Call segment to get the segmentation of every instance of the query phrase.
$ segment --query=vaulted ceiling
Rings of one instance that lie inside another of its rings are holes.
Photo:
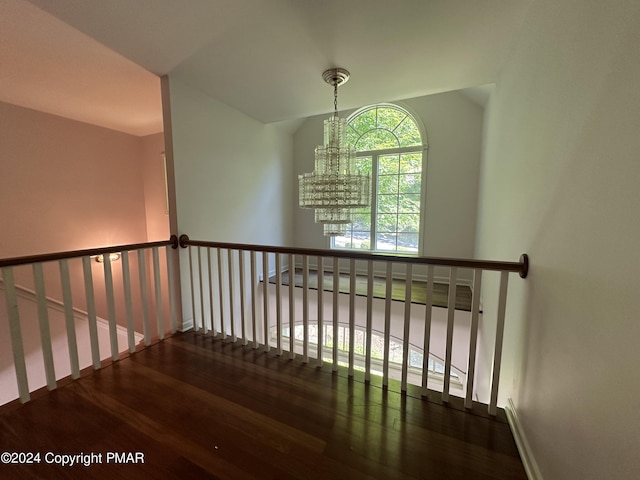
[[[333,104],[332,90],[322,81],[321,72],[336,65],[351,71],[352,79],[340,89],[340,108],[353,108],[376,102],[397,100],[495,82],[531,0],[187,0],[0,0],[0,100],[137,135],[159,132],[162,128],[159,76],[167,74],[265,123],[296,119],[331,111]]]

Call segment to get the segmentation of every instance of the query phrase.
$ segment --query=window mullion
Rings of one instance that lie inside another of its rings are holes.
[[[379,154],[374,153],[371,155],[372,163],[372,176],[371,183],[372,193],[370,219],[371,228],[370,229],[370,248],[375,251],[378,249],[377,244],[377,219],[378,203],[377,199],[378,191],[378,160]]]

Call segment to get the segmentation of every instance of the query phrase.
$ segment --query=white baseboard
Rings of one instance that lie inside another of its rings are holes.
[[[540,472],[519,419],[516,408],[511,398],[509,398],[505,411],[509,425],[513,435],[525,469],[525,471],[529,480],[544,480]]]
[[[185,332],[191,330],[193,327],[193,319],[187,319],[182,321],[182,326],[181,326],[176,329],[180,332]]]

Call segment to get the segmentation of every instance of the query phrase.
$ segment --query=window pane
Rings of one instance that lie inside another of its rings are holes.
[[[396,137],[389,131],[381,129],[374,129],[363,134],[355,145],[356,151],[369,151],[390,148],[397,148],[399,145]]]
[[[419,130],[416,125],[410,117],[407,117],[396,129],[394,132],[398,139],[401,147],[413,146],[422,144],[421,138]]]
[[[383,175],[398,174],[400,155],[385,155],[379,157],[378,164],[378,174]]]
[[[377,110],[377,124],[378,128],[382,128],[386,129],[390,131],[394,131],[403,121],[407,116],[404,112],[395,108],[389,107],[379,107]]]
[[[351,245],[348,247],[351,248],[362,249],[367,250],[371,249],[370,232],[368,231],[364,232],[360,231],[354,231],[353,233]]]
[[[419,214],[399,214],[397,218],[397,223],[398,229],[397,231],[405,233],[415,233],[419,232]]]
[[[419,233],[399,233],[397,239],[397,247],[399,251],[418,252]]]
[[[420,194],[402,194],[397,197],[398,202],[398,213],[420,213]],[[390,212],[384,212],[387,213],[392,213]]]
[[[359,209],[354,216],[354,220],[352,224],[352,230],[357,231],[369,231],[371,228],[371,217],[369,209]]]
[[[379,232],[383,232],[392,233],[397,232],[397,226],[398,216],[395,214],[377,214],[377,228]]]
[[[398,194],[398,175],[383,175],[378,177],[378,194]]]
[[[399,192],[404,193],[420,193],[421,189],[421,175],[415,174],[404,174],[399,176]]]
[[[355,162],[356,167],[362,174],[366,174],[370,175],[372,172],[372,158],[369,156],[365,156],[361,157],[356,157]]]
[[[358,136],[376,128],[376,108],[372,108],[361,113],[356,117],[352,119],[349,123],[349,127],[347,135],[349,135],[349,132],[356,132]]]
[[[380,213],[390,213],[394,214],[398,212],[398,195],[394,194],[390,195],[384,195],[380,194],[382,195],[378,195],[377,210]]]
[[[422,154],[420,153],[401,154],[400,163],[400,169],[399,173],[412,173],[419,174],[422,170]]]
[[[386,251],[396,251],[396,244],[397,234],[393,233],[376,233],[376,249]]]

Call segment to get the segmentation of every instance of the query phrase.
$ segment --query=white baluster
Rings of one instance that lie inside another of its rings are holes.
[[[387,262],[386,271],[386,281],[385,304],[385,315],[384,338],[384,347],[383,370],[383,386],[388,386],[389,374],[390,337],[390,324],[391,312],[392,290],[392,272],[393,266],[391,262]]]
[[[153,247],[153,258],[155,290],[156,308],[157,322],[158,336],[161,340],[165,338],[162,297],[161,280],[159,261],[159,251],[158,247]],[[203,316],[203,325],[204,323],[204,314]]]
[[[495,416],[497,412],[497,402],[501,364],[506,306],[506,300],[508,284],[508,278],[509,272],[503,271],[501,275],[498,306],[495,346],[492,377],[491,392],[489,407],[489,414]]]
[[[2,270],[4,285],[6,306],[8,315],[14,366],[16,374],[19,396],[21,403],[25,403],[29,401],[30,397],[22,336],[20,324],[19,311],[12,267],[3,267]]]
[[[309,298],[309,269],[308,256],[303,254],[303,273],[303,344],[303,363],[308,363],[309,337],[309,304],[308,306]]]
[[[174,266],[173,261],[174,249],[170,246],[166,246],[167,274],[169,289],[170,315],[171,319],[170,322],[171,333],[175,334],[177,330],[176,295],[174,276]]]
[[[107,304],[107,309],[109,328],[111,355],[113,360],[116,361],[119,359],[119,352],[117,332],[115,301],[112,270],[110,255],[106,253],[103,257],[103,261],[105,285]]]
[[[222,339],[226,339],[226,330],[224,308],[224,289],[222,267],[222,255],[221,248],[217,248],[217,253],[218,280],[219,292],[219,301],[220,323],[220,328]]]
[[[429,264],[427,271],[427,282],[425,320],[423,347],[422,383],[422,396],[428,396],[428,379],[429,371],[428,367],[430,354],[430,340],[433,299],[434,275],[434,266]]]
[[[401,382],[401,390],[406,392],[407,388],[408,367],[409,361],[410,339],[411,300],[412,292],[412,264],[408,263],[406,266],[405,291],[404,327],[403,334],[403,356]]]
[[[250,257],[251,283],[251,299],[252,321],[252,328],[253,348],[257,349],[259,345],[257,337],[257,321],[256,290],[257,281],[256,262],[256,252],[251,250]]]
[[[237,339],[235,331],[235,311],[234,278],[233,271],[234,273],[234,267],[233,256],[234,258],[233,250],[229,249],[227,250],[228,270],[229,300],[230,326],[230,334],[233,342],[235,342]]]
[[[289,253],[288,257],[289,265],[289,307],[289,359],[295,359],[295,327],[296,323],[295,318],[295,255]],[[277,335],[280,336],[281,332]]]
[[[354,376],[354,371],[355,339],[355,302],[356,284],[355,259],[351,258],[350,261],[349,277],[350,281],[349,296],[349,355],[348,376]]]
[[[476,359],[477,343],[480,299],[481,291],[482,269],[474,269],[473,294],[471,312],[470,340],[469,345],[469,354],[466,385],[465,408],[472,408],[473,402],[472,398],[474,382]]]
[[[146,271],[145,250],[138,250],[138,269],[139,281],[141,293],[141,297],[143,320],[143,326],[144,342],[145,346],[151,345],[148,300],[148,293],[146,277]],[[197,330],[196,321],[196,315],[194,295],[193,279],[191,246],[189,246],[189,262],[192,299],[193,325],[194,330]]]
[[[450,378],[452,357],[453,334],[455,315],[455,308],[457,288],[457,267],[450,267],[450,276],[448,298],[448,311],[445,359],[444,381],[442,399],[445,403],[449,401]]]
[[[244,266],[245,250],[239,250],[239,271],[240,293],[240,307],[241,327],[242,345],[247,346],[246,324],[245,311],[245,291],[246,287],[245,282],[245,264]]]
[[[133,306],[131,289],[130,274],[129,251],[123,251],[121,257],[122,264],[123,284],[127,322],[127,332],[128,344],[130,353],[134,353],[136,351],[133,313]]]
[[[367,291],[366,324],[366,347],[365,370],[365,381],[370,382],[371,368],[372,335],[372,326],[373,298],[374,276],[374,268],[373,261],[369,259],[368,264]]]
[[[263,286],[264,292],[263,305],[264,309],[263,314],[263,320],[264,330],[263,335],[265,348],[266,352],[270,352],[269,335],[269,300],[268,296],[269,288],[269,266],[268,253],[264,250],[262,254],[263,264]],[[277,334],[279,337],[280,333]]]
[[[317,310],[318,314],[317,325],[318,345],[317,350],[317,366],[322,368],[323,364],[324,330],[324,326],[323,315],[324,311],[323,296],[324,287],[323,289],[324,276],[323,257],[318,255],[317,278],[318,283],[317,296]]]
[[[200,309],[200,318],[197,323],[198,327],[195,329],[200,331],[204,334],[207,334],[207,329],[205,313],[204,298],[204,287],[202,265],[202,247],[198,246],[197,249],[198,280],[199,289]],[[195,321],[195,313],[194,315],[194,323]]]
[[[211,252],[212,252],[212,248],[207,248],[207,265],[209,289],[209,312],[211,331],[213,336],[216,336],[218,332],[216,328],[214,312],[214,289],[213,264]]]
[[[73,305],[68,263],[68,260],[64,259],[59,261],[59,267],[62,289],[63,302],[64,306],[68,348],[71,374],[72,378],[76,379],[80,377],[79,362]]]
[[[277,333],[276,336],[277,354],[278,356],[282,355],[282,314],[281,291],[282,278],[281,257],[279,253],[275,253],[276,283],[276,329]],[[293,291],[291,266],[289,266],[289,292]]]
[[[92,361],[94,369],[97,370],[101,368],[101,363],[99,349],[99,345],[97,329],[97,322],[94,291],[91,267],[91,258],[87,256],[82,258],[86,301],[89,333],[92,356]]]
[[[332,368],[333,372],[338,370],[338,354],[339,332],[338,330],[339,326],[339,311],[338,307],[339,287],[339,261],[338,257],[334,257],[333,264],[333,287],[332,285],[333,293],[333,348],[332,357],[333,363]]]

